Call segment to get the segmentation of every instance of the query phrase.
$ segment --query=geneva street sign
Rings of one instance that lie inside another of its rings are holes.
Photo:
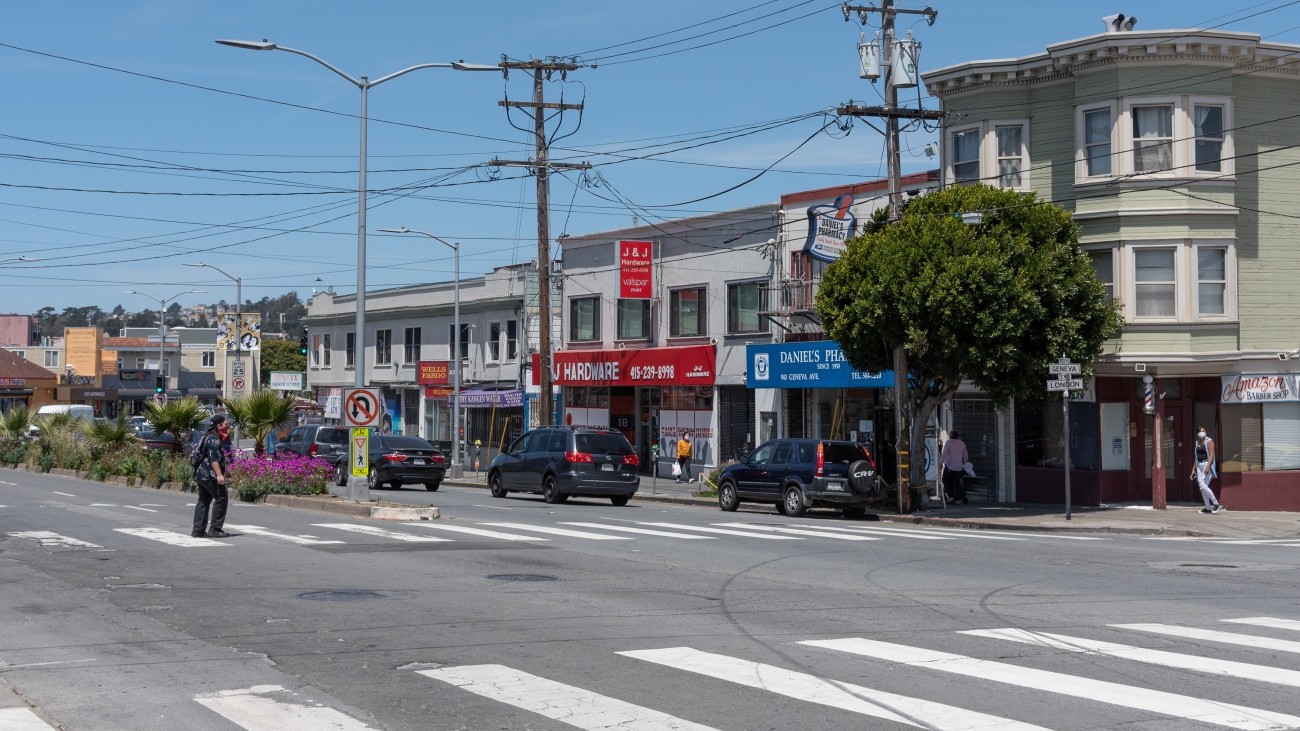
[[[1066,362],[1067,363],[1055,363],[1049,364],[1049,374],[1054,375],[1077,375],[1081,374],[1081,367],[1079,364]]]

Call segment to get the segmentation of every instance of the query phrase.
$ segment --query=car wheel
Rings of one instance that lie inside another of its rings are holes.
[[[394,480],[389,483],[391,488],[396,490],[402,488],[403,483],[398,480]]]
[[[785,507],[783,502],[775,502],[775,508],[778,513],[785,516]]]
[[[796,486],[789,486],[784,493],[783,506],[783,514],[792,517],[798,517],[804,514],[805,507],[801,490]]]
[[[730,482],[723,482],[718,489],[718,496],[719,506],[722,511],[733,512],[737,510],[740,502],[734,484]]]
[[[489,477],[489,486],[491,495],[495,498],[504,498],[508,495],[508,491],[504,487],[502,478],[500,472],[492,472]]]
[[[336,473],[335,477],[336,485],[342,487],[347,485],[348,477],[348,471],[346,465],[342,460],[336,466]]]
[[[628,496],[610,496],[611,503],[615,506],[624,506],[628,504],[629,498]]]
[[[424,483],[424,486],[427,491],[433,492],[438,490],[440,486],[440,481],[435,481],[433,482],[428,482]]]
[[[367,488],[370,490],[377,490],[382,488],[383,484],[378,478],[378,474],[376,469],[372,467],[369,471],[367,477]]]
[[[543,498],[546,503],[555,504],[563,503],[567,498],[559,489],[558,484],[553,476],[548,476],[545,480],[543,490]]]
[[[858,506],[852,506],[844,508],[844,518],[852,520],[858,520],[863,518],[866,514],[865,508]]]

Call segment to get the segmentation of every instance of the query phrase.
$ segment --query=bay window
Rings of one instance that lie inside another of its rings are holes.
[[[1110,107],[1100,109],[1088,110],[1083,113],[1084,173],[1087,177],[1107,176],[1112,174],[1112,124],[1113,112]]]
[[[955,183],[969,183],[978,182],[980,178],[980,142],[981,130],[976,127],[965,130],[954,132],[952,136],[952,175]]]
[[[1227,286],[1227,251],[1225,247],[1207,246],[1197,246],[1196,251],[1197,302],[1197,314],[1202,315],[1226,315],[1225,305]]]
[[[1134,251],[1134,311],[1136,318],[1173,318],[1177,317],[1176,300],[1177,277],[1176,266],[1176,248],[1142,248]]]
[[[1157,106],[1135,106],[1130,111],[1133,127],[1134,172],[1157,172],[1171,169],[1173,165],[1173,105],[1161,105]]]
[[[1224,140],[1224,105],[1194,104],[1192,118],[1195,141],[1195,170],[1206,172],[1221,172],[1222,163]]]
[[[1015,189],[1022,187],[1023,153],[1023,127],[1019,125],[1000,125],[995,128],[998,173],[997,182],[998,187]]]

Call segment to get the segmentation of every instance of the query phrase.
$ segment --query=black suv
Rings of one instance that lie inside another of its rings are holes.
[[[284,441],[277,443],[274,448],[274,456],[283,456],[289,454],[296,454],[300,456],[313,456],[332,461],[333,457],[341,453],[346,453],[348,444],[347,437],[347,430],[343,427],[315,424],[310,424],[293,428]]]
[[[562,503],[570,496],[608,497],[615,506],[624,506],[639,487],[639,459],[629,441],[619,431],[561,426],[548,426],[525,433],[494,459],[488,469],[488,483],[493,497],[502,498],[512,491],[541,493],[547,503]]]
[[[848,518],[862,517],[867,505],[882,493],[882,485],[876,474],[874,462],[867,448],[854,442],[811,439],[779,439],[764,443],[737,462],[724,468],[719,478],[718,489],[719,507],[725,511],[735,511],[742,501],[761,502],[775,505],[780,513],[790,516],[800,516],[810,507],[840,507]]]

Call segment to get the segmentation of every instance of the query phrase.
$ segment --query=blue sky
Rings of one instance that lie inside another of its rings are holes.
[[[74,0],[10,5],[0,35],[0,61],[7,83],[0,135],[0,261],[24,255],[41,262],[0,264],[0,312],[32,313],[45,306],[151,307],[148,298],[121,293],[134,288],[164,298],[195,287],[207,293],[179,297],[179,303],[234,301],[234,285],[210,270],[184,267],[185,262],[208,261],[243,279],[245,299],[296,291],[307,298],[320,277],[341,293],[355,290],[359,91],[323,67],[294,54],[233,49],[213,43],[217,38],[262,39],[310,52],[355,76],[379,77],[418,63],[577,55],[586,66],[546,85],[547,100],[586,105],[551,121],[554,160],[596,164],[584,186],[575,172],[552,177],[551,238],[614,229],[648,217],[673,218],[776,201],[781,194],[880,177],[885,173],[882,138],[862,122],[848,133],[818,134],[836,103],[879,101],[880,88],[857,78],[858,22],[845,22],[837,2],[793,0],[615,2],[591,0],[476,3],[428,2]],[[370,90],[368,288],[451,279],[450,251],[427,238],[378,235],[377,228],[408,226],[461,242],[464,277],[535,257],[536,248],[535,182],[518,169],[487,170],[487,160],[529,158],[532,134],[513,128],[500,100],[528,100],[532,83],[523,73],[467,73],[438,68],[413,72]],[[1260,33],[1275,42],[1300,43],[1300,2],[1126,0],[1120,3],[1053,0],[934,1],[939,17],[933,28],[913,15],[899,19],[922,43],[922,70],[971,60],[1028,55],[1060,41],[1101,32],[1100,16],[1119,11],[1138,17],[1138,29],[1209,27]],[[903,139],[905,172],[934,166],[921,152],[934,135],[917,131]],[[900,8],[920,9],[925,2],[902,0]]]

